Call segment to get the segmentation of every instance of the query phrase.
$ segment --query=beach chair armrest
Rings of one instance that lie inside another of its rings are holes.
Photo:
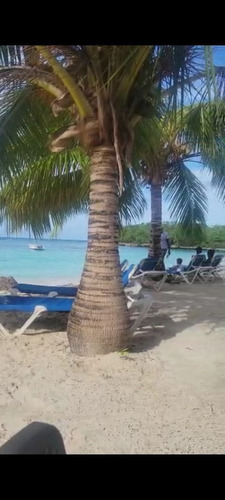
[[[141,284],[137,281],[134,281],[133,286],[128,287],[124,289],[127,296],[128,296],[127,294],[131,293],[133,295],[137,295],[140,291],[142,288]]]
[[[139,314],[135,321],[133,323],[129,330],[130,334],[133,334],[141,323],[143,319],[147,316],[149,310],[153,303],[153,297],[149,295],[141,299],[136,300],[136,301],[131,299],[132,301],[131,305],[130,303],[130,309],[133,305],[133,307],[137,306],[140,307],[141,305],[141,309]]]
[[[151,277],[162,275],[162,276],[169,273],[166,272],[168,271],[157,271],[151,270],[153,271],[145,271],[141,272],[137,275],[131,277],[130,279],[135,279],[133,280],[140,278],[141,278],[145,276],[153,276]]]
[[[47,312],[47,310],[45,306],[40,305],[39,307],[39,305],[35,307],[33,312],[26,322],[24,323],[22,327],[18,329],[13,333],[10,333],[0,322],[0,331],[3,336],[7,338],[14,338],[22,335],[33,322],[36,318],[40,316],[43,312]]]
[[[183,275],[183,274],[188,275],[186,274],[191,274],[199,272],[200,268],[198,267],[199,268],[195,268],[188,271],[181,271],[180,274]]]

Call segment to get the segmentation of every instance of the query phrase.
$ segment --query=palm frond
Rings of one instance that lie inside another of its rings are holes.
[[[206,152],[202,155],[202,160],[204,165],[209,171],[212,177],[211,180],[212,187],[216,190],[218,197],[225,203],[225,136],[223,137],[217,137],[217,145],[216,152],[212,155],[210,151]]]
[[[0,65],[2,66],[6,66],[21,65],[23,57],[23,53],[22,48],[20,45],[0,45]]]
[[[175,218],[175,220],[184,226],[188,229],[193,228],[197,223],[205,227],[205,215],[207,211],[207,203],[206,192],[204,186],[182,161],[179,161],[174,164],[166,181],[165,186],[165,198],[169,203],[169,209],[171,216]]]
[[[130,91],[133,86],[138,75],[143,66],[143,64],[153,48],[153,46],[136,46],[134,49],[132,46],[132,54],[131,52],[132,57],[129,58],[129,66],[125,66],[123,74],[120,81],[117,89],[116,94],[117,99],[120,104],[125,104]]]
[[[123,190],[121,196],[119,199],[119,209],[120,221],[124,220],[127,224],[128,223],[135,219],[139,219],[143,216],[145,211],[147,208],[147,203],[145,197],[143,193],[143,187],[141,182],[137,174],[134,169],[130,168],[125,168],[123,179],[124,177]]]
[[[220,98],[223,99],[225,98],[225,66],[215,66],[216,82],[217,91]]]
[[[32,164],[24,167],[21,171],[5,184],[0,193],[0,200],[1,214],[7,221],[8,232],[12,232],[30,227],[36,236],[51,231],[54,225],[62,225],[71,215],[87,211],[88,207],[90,180],[89,159],[79,147],[74,150],[53,154],[48,154]],[[132,169],[126,168],[124,172],[124,183],[122,195],[119,201],[120,218],[129,222],[134,218],[140,218],[147,207],[141,184],[136,174]]]
[[[138,167],[140,160],[144,160],[148,164],[155,164],[155,160],[158,154],[161,149],[161,127],[159,118],[156,116],[154,116],[150,119],[143,119],[138,122],[135,127],[135,137],[133,147],[132,161],[132,165]]]
[[[69,92],[74,101],[74,102],[78,109],[80,116],[85,117],[92,116],[93,112],[92,108],[89,103],[84,94],[66,69],[60,63],[54,56],[50,50],[44,46],[36,46],[37,50],[40,52],[44,59],[48,61],[49,65],[52,67],[53,71],[60,79],[63,83],[65,87]]]
[[[224,204],[225,202],[225,164],[224,161],[220,168],[220,171],[213,174],[211,182],[212,186],[216,191],[218,196]]]
[[[88,167],[89,159],[82,151],[77,148],[77,150],[68,152],[59,153],[58,155],[50,154],[24,169],[7,183],[0,192],[0,204],[2,211],[7,217],[9,230],[12,232],[30,226],[35,234],[39,234],[52,230],[52,224],[62,224],[70,215],[87,210],[88,204],[89,182],[89,171]]]
[[[193,83],[200,78],[204,70],[203,47],[194,45],[173,45],[169,46],[158,46],[159,58],[159,83],[164,99],[167,95],[168,109],[172,107],[175,113],[178,106],[183,107],[185,91],[188,91],[191,95],[192,85]]]
[[[224,137],[225,123],[225,102],[221,100],[220,101],[208,103],[200,103],[188,109],[187,112],[183,129],[180,134],[179,138],[189,144],[193,152],[201,152],[202,155],[210,155],[210,158],[218,154],[218,150],[220,139]]]
[[[48,151],[48,147],[49,135],[61,126],[71,123],[71,117],[67,114],[58,118],[53,116],[49,103],[45,101],[40,93],[37,94],[32,88],[28,87],[24,89],[10,92],[0,98],[0,183],[2,184],[6,180],[20,171],[27,162],[31,163],[45,156]]]

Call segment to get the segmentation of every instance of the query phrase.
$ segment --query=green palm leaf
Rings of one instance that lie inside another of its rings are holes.
[[[45,156],[48,151],[48,146],[49,135],[59,128],[59,124],[64,125],[69,124],[71,119],[69,115],[66,115],[56,118],[52,114],[51,109],[47,102],[41,99],[41,95],[36,95],[35,91],[29,87],[22,90],[7,93],[1,100],[0,105],[0,182],[4,182],[8,178],[20,171],[23,166],[26,162],[34,161]]]
[[[50,231],[54,225],[62,225],[71,215],[88,210],[89,187],[90,182],[89,159],[79,147],[74,150],[63,152],[56,154],[49,154],[30,165],[26,167],[5,184],[0,193],[0,206],[8,221],[7,225],[9,233],[30,226],[35,235]],[[131,169],[126,168],[124,172],[124,185],[122,195],[120,199],[120,218],[127,222],[141,217],[147,207],[146,201],[142,191],[142,187],[136,173]]]
[[[35,234],[39,234],[51,230],[53,225],[59,224],[61,225],[73,214],[87,210],[88,204],[89,180],[89,169],[87,168],[89,160],[78,148],[76,151],[60,153],[58,155],[50,154],[34,163],[30,166],[24,168],[19,174],[8,181],[0,192],[0,204],[3,213],[5,208],[8,219],[8,230],[13,232],[30,226]],[[82,162],[83,169],[79,166]]]
[[[169,208],[172,217],[174,217],[178,223],[189,229],[197,224],[205,227],[205,215],[207,211],[207,199],[205,189],[203,185],[193,173],[188,168],[181,160],[172,166],[170,173],[165,184],[165,198],[169,203]]]
[[[145,211],[147,208],[147,203],[145,197],[143,193],[143,188],[142,183],[138,175],[134,169],[130,168],[125,168],[124,173],[124,181],[122,194],[119,200],[120,217],[121,223],[124,222],[128,223],[135,219],[139,219],[143,216]]]

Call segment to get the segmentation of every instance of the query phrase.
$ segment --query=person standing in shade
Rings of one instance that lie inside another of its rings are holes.
[[[162,228],[161,237],[161,253],[162,259],[164,259],[166,255],[166,253],[168,257],[170,254],[170,242],[168,233]]]

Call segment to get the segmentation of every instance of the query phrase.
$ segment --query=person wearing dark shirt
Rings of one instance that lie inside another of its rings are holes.
[[[192,255],[192,258],[196,256],[197,255],[203,255],[202,252],[202,247],[198,246],[200,247],[198,247],[195,249],[196,253],[197,254]]]
[[[200,246],[196,248],[196,254],[198,255],[202,254],[202,246],[201,248]]]
[[[209,249],[207,252],[207,258],[205,262],[204,263],[204,267],[207,266],[211,266],[211,262],[213,258],[215,253],[215,249]]]

